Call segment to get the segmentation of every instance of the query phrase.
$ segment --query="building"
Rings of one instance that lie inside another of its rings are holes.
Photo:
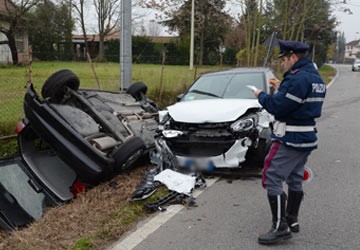
[[[8,40],[4,32],[8,30],[10,26],[11,13],[10,12],[15,9],[14,5],[10,1],[4,0],[0,0],[0,63],[12,64],[12,58],[11,51],[9,47],[6,43]],[[28,34],[26,29],[18,28],[15,35],[15,41],[18,54],[18,61],[20,64],[29,62],[29,45]]]
[[[76,58],[87,58],[87,54],[85,47],[85,40],[83,35],[77,34],[73,34],[72,37],[72,41],[74,53],[76,56]],[[86,39],[86,40],[87,45],[88,43],[89,53],[92,58],[97,56],[99,50],[100,36],[96,34],[87,34]],[[119,40],[120,35],[118,31],[115,31],[106,36],[105,35],[104,41],[105,45],[108,41],[115,40]]]
[[[345,49],[345,61],[351,61],[351,62],[357,58],[360,58],[360,40],[355,40],[346,44]]]

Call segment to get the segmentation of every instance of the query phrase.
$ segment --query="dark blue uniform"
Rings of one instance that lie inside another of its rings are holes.
[[[268,194],[273,195],[280,195],[282,192],[282,181],[286,180],[291,190],[298,191],[302,191],[302,182],[304,167],[308,156],[311,151],[316,148],[318,144],[315,126],[315,118],[320,117],[322,105],[326,94],[326,86],[319,74],[308,57],[304,57],[297,61],[288,72],[284,73],[284,78],[277,92],[272,96],[262,92],[259,95],[259,103],[270,113],[274,116],[276,121],[282,124],[284,134],[273,133],[272,137],[275,142],[272,147],[265,161],[263,176],[263,186],[268,190]],[[300,156],[298,151],[304,152]],[[294,158],[300,162],[295,163]]]
[[[280,137],[274,134],[272,138],[298,150],[305,151],[311,151],[317,147],[317,138],[315,128],[315,118],[320,117],[322,106],[326,91],[326,86],[309,58],[306,57],[299,60],[289,71],[284,74],[284,78],[276,94],[272,96],[268,95],[263,92],[259,94],[259,102],[269,113],[273,114],[277,121],[284,122],[293,129],[288,129],[284,136]]]

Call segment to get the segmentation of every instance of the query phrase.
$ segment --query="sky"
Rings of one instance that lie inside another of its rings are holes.
[[[341,32],[344,32],[346,40],[347,43],[356,40],[360,39],[360,0],[348,0],[346,5],[342,5],[345,6],[343,7],[350,8],[352,15],[348,14],[349,13],[344,13],[340,7],[336,7],[334,14],[337,18],[337,19],[340,23],[336,29]]]

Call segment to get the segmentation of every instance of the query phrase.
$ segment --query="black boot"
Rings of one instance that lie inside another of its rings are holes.
[[[279,242],[280,240],[284,240],[288,239],[292,237],[291,232],[286,221],[285,214],[286,195],[282,194],[284,195],[272,196],[268,195],[268,199],[270,204],[272,215],[273,220],[272,218],[273,223],[272,227],[269,232],[259,236],[258,241],[261,244],[273,244]]]
[[[288,201],[286,211],[286,217],[288,225],[290,228],[291,232],[299,232],[299,228],[298,217],[300,205],[304,196],[303,191],[293,191],[289,190],[288,195]]]

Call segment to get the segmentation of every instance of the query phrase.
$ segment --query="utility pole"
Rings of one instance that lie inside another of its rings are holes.
[[[194,1],[196,0],[192,0],[191,18],[191,33],[190,50],[190,70],[193,70],[194,56],[194,20],[195,6]]]
[[[132,11],[131,0],[121,0],[121,22],[120,31],[121,29],[120,36],[120,89],[122,90],[126,89],[130,86],[132,79],[132,45],[131,22],[131,13]]]

